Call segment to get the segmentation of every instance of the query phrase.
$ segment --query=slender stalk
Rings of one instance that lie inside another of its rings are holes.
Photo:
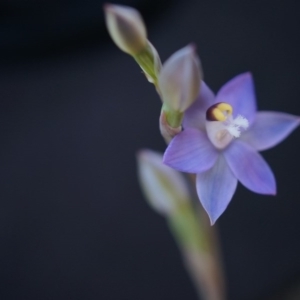
[[[216,235],[216,227],[211,227],[209,224],[208,219],[201,210],[197,213],[191,202],[187,202],[168,218],[168,222],[170,229],[174,236],[180,248],[186,268],[190,275],[193,281],[200,299],[205,300],[225,300],[225,287],[223,277],[223,272],[220,260]]]
[[[169,106],[165,103],[163,103],[162,109],[166,116],[166,120],[169,126],[173,128],[178,128],[182,123],[184,113],[178,111],[174,111],[174,110],[169,108]]]
[[[158,74],[160,70],[161,64],[160,60],[157,53],[153,46],[151,46],[149,42],[148,45],[142,51],[132,57],[135,59],[135,60],[145,73],[146,76],[148,80],[149,81],[153,83],[157,91],[158,91]],[[157,57],[154,56],[157,54]]]

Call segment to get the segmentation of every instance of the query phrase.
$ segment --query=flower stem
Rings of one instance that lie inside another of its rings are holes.
[[[169,216],[168,221],[169,227],[177,242],[181,251],[185,265],[193,281],[198,293],[200,299],[209,300],[225,300],[225,291],[223,279],[223,275],[218,251],[216,251],[218,247],[216,241],[215,226],[211,227],[208,222],[208,218],[200,211],[200,216],[195,210],[191,202],[186,202],[173,214]]]
[[[184,114],[181,112],[173,110],[165,103],[163,103],[162,110],[165,114],[166,118],[166,120],[169,126],[173,128],[177,128],[181,126],[182,121]]]
[[[144,72],[149,82],[153,83],[157,90],[158,90],[158,76],[161,66],[160,58],[159,57],[154,47],[148,42],[147,46],[140,52],[133,56],[136,62],[137,62]]]

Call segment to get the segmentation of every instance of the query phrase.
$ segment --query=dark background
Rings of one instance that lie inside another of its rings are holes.
[[[0,231],[0,299],[61,300],[67,299],[158,300],[196,299],[195,291],[182,265],[180,255],[163,219],[149,208],[143,198],[137,182],[135,154],[138,149],[146,147],[164,152],[165,145],[157,130],[160,102],[152,86],[148,84],[133,60],[115,47],[105,30],[102,10],[103,0],[73,1],[2,0],[0,5]],[[150,39],[164,60],[178,49],[191,42],[196,42],[202,62],[206,81],[215,92],[234,75],[251,70],[255,80],[259,109],[281,111],[300,115],[300,54],[299,33],[300,13],[298,1],[261,0],[241,1],[188,0],[184,1],[134,0],[121,2],[138,7],[146,21]],[[283,144],[263,154],[275,173],[278,185],[278,196],[270,197],[253,194],[240,185],[228,209],[217,223],[219,229],[228,284],[229,300],[289,299],[286,293],[295,286],[300,278],[300,206],[299,145],[300,131],[296,130]]]

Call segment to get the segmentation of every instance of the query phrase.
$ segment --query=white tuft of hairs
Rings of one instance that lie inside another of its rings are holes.
[[[226,128],[230,134],[234,137],[236,137],[236,138],[240,136],[241,132],[240,131],[240,127],[236,126],[236,125],[232,123],[228,125],[227,124]]]
[[[244,117],[240,115],[238,115],[235,119],[231,120],[233,119],[230,120],[229,124],[226,125],[226,128],[231,135],[236,138],[240,137],[241,133],[242,130],[246,130],[248,128],[249,124],[248,120]]]
[[[248,128],[249,126],[249,121],[244,117],[240,115],[239,115],[233,120],[233,124],[244,129],[244,130]]]

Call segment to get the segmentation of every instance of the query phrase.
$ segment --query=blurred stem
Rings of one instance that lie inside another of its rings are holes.
[[[222,267],[221,267],[215,230],[216,227],[210,227],[207,216],[200,212],[200,217],[194,208],[190,200],[185,203],[182,205],[172,214],[168,218],[168,222],[170,229],[174,236],[181,250],[185,265],[196,287],[200,299],[209,300],[225,300],[225,291],[224,287]]]

